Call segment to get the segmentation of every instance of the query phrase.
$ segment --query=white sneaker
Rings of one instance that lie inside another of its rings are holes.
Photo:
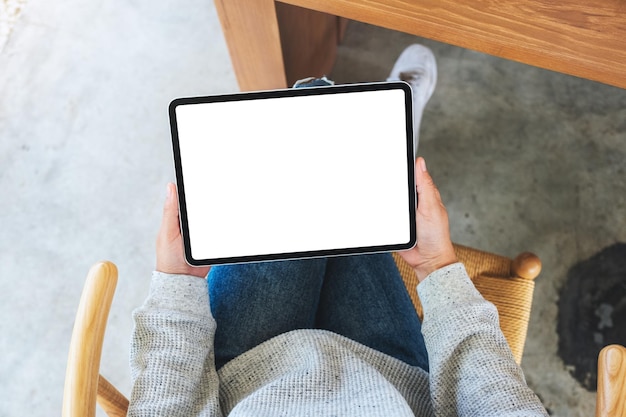
[[[417,151],[419,140],[419,131],[423,110],[434,91],[437,80],[437,67],[434,55],[430,49],[422,45],[414,44],[405,49],[398,58],[387,80],[392,81],[402,80],[410,84],[412,90],[413,106],[414,146],[415,155],[417,155]]]

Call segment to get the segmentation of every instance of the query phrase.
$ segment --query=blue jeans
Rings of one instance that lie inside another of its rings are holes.
[[[325,329],[339,334],[412,365],[428,371],[428,360],[420,323],[400,275],[390,254],[374,254],[329,258],[214,266],[207,277],[212,312],[217,324],[215,339],[215,354],[217,370],[232,359],[267,340],[283,333],[298,329]]]

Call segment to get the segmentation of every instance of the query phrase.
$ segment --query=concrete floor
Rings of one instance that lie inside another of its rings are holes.
[[[110,259],[119,266],[120,278],[105,340],[102,373],[124,392],[129,394],[128,345],[132,326],[131,311],[145,298],[154,261],[154,242],[167,181],[173,179],[167,109],[168,102],[175,97],[237,91],[237,87],[214,8],[211,1],[190,0],[184,7],[172,0],[91,2],[30,0],[26,3],[0,55],[0,186],[4,196],[0,200],[0,291],[4,296],[0,308],[0,416],[60,414],[66,356],[75,312],[87,269],[98,259]],[[626,90],[554,73],[425,40],[435,53],[439,67],[439,84],[424,114],[420,147],[439,186],[450,213],[454,241],[511,256],[527,249],[539,254],[545,265],[537,287],[523,367],[529,382],[555,416],[592,416],[596,396],[581,389],[557,355],[556,321],[558,292],[571,266],[615,242],[626,241],[625,208]],[[332,76],[339,82],[384,80],[401,50],[417,38],[353,22],[349,27]]]

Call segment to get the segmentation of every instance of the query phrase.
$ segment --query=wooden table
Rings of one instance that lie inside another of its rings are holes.
[[[620,87],[626,89],[626,0],[354,0],[215,0],[216,5],[238,82],[242,91],[264,89],[283,88],[306,76],[329,73],[334,62],[337,44],[345,27],[345,19],[351,19],[447,43],[528,64]]]

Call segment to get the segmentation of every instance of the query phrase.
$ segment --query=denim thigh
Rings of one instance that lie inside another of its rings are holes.
[[[345,336],[362,344],[428,371],[428,357],[421,330],[421,323],[390,253],[332,258],[328,260],[324,282],[321,293],[315,327],[326,329]]]
[[[310,328],[314,328],[320,292],[322,286],[326,263],[325,259],[298,260],[214,266],[207,277],[211,310],[217,324],[214,345],[216,364],[218,369],[233,358],[278,335],[292,330]]]
[[[428,370],[427,353],[421,333],[421,325],[390,253],[329,258],[244,264],[212,267],[208,277],[209,293],[212,313],[217,323],[214,346],[217,369],[230,360],[277,335],[297,329],[318,328],[337,333],[410,364]]]

